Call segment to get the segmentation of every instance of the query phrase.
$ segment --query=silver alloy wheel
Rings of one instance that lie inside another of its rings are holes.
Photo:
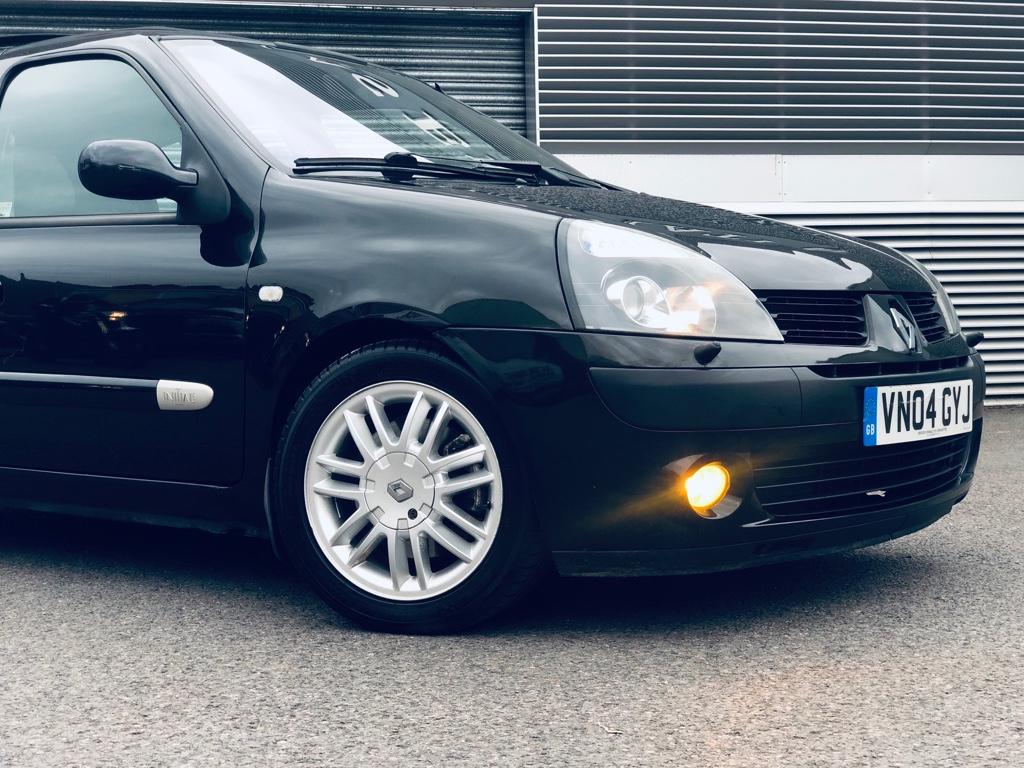
[[[493,445],[478,420],[454,397],[429,385],[407,381],[389,381],[360,390],[338,405],[321,425],[313,441],[305,468],[305,500],[308,520],[322,552],[341,575],[356,586],[378,596],[396,600],[419,600],[446,592],[465,580],[485,558],[497,531],[502,507],[501,473]]]

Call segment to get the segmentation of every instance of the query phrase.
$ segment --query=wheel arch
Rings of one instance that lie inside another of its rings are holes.
[[[275,445],[292,408],[308,385],[331,363],[361,348],[377,343],[407,340],[430,344],[437,351],[468,370],[473,370],[435,329],[421,324],[406,322],[392,318],[362,318],[334,325],[312,338],[301,353],[290,364],[275,397],[273,415],[270,424],[270,445]]]

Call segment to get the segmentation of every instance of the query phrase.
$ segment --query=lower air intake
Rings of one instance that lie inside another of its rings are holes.
[[[915,443],[867,448],[858,446],[827,451],[806,462],[794,461],[755,469],[755,490],[761,505],[771,516],[781,518],[813,518],[882,510],[928,499],[954,486],[967,459],[971,443],[971,433]]]

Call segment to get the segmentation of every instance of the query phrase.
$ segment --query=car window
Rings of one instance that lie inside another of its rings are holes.
[[[86,146],[96,140],[130,139],[149,141],[159,146],[176,166],[180,162],[182,129],[142,77],[129,64],[113,59],[84,59],[33,66],[14,76],[0,103],[0,217],[31,217],[174,212],[177,204],[169,200],[128,201],[102,197],[85,190],[79,179],[77,169],[79,155]]]
[[[383,158],[391,152],[410,152],[422,156],[464,161],[481,160],[502,160],[534,162],[572,172],[571,168],[540,148],[488,118],[419,81],[385,69],[309,49],[282,48],[271,45],[198,39],[171,39],[162,43],[234,125],[261,145],[265,152],[290,169],[298,158],[336,157],[355,158]]]

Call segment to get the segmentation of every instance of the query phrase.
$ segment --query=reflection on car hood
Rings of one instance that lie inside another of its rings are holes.
[[[627,226],[670,238],[702,251],[734,273],[755,290],[931,291],[927,281],[909,260],[879,246],[762,217],[628,191],[564,186],[531,186],[455,181],[424,180],[415,185],[425,191],[464,196],[547,211],[557,215],[594,219]]]

